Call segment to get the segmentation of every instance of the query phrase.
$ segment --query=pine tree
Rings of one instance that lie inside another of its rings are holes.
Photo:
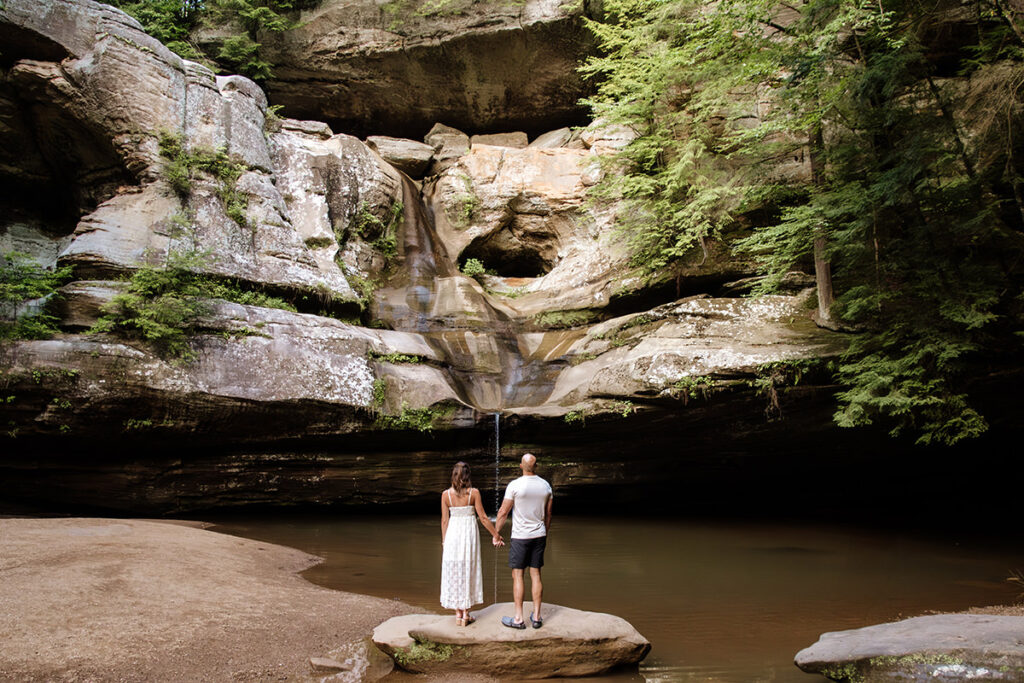
[[[756,229],[735,246],[759,257],[767,275],[759,291],[769,291],[794,265],[813,264],[818,271],[820,320],[859,329],[840,365],[837,423],[846,427],[885,422],[895,435],[909,428],[921,442],[951,443],[983,433],[987,425],[971,404],[967,380],[986,363],[1016,352],[1021,313],[1019,264],[1024,253],[1021,185],[1022,35],[1010,10],[987,0],[973,4],[975,33],[965,45],[944,46],[933,39],[962,7],[952,1],[926,6],[897,0],[874,6],[837,0],[810,0],[795,7],[750,0],[727,0],[711,5],[683,0],[621,0],[594,26],[606,53],[589,62],[584,72],[604,79],[591,103],[597,116],[634,129],[640,137],[611,162],[621,171],[607,176],[597,195],[622,200],[628,209],[622,228],[637,260],[661,270],[689,253],[708,236],[720,236],[743,215]],[[774,171],[777,159],[802,152],[810,159],[810,177],[795,183]]]

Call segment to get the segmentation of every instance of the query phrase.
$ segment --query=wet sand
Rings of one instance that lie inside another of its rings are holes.
[[[208,531],[193,526],[140,520],[0,518],[0,680],[37,681],[272,681],[311,680],[309,660],[369,634],[383,619],[415,611],[405,603],[317,587],[296,574],[318,562],[319,558],[297,550]]]

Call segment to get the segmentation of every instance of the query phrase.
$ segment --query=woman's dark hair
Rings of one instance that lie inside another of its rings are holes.
[[[471,482],[470,469],[469,465],[462,461],[458,461],[453,468],[451,478],[451,487],[458,493],[467,490],[472,486]]]

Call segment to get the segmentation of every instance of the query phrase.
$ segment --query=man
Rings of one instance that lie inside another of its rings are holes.
[[[524,587],[524,572],[526,567],[530,568],[533,608],[530,618],[533,628],[540,628],[542,624],[541,609],[542,593],[541,570],[547,534],[550,529],[553,493],[550,484],[535,473],[537,457],[528,453],[521,458],[522,476],[511,482],[507,487],[504,500],[496,518],[495,526],[499,534],[511,510],[512,516],[512,529],[508,565],[512,569],[515,617],[502,616],[502,624],[510,628],[525,629],[526,625],[523,617]]]

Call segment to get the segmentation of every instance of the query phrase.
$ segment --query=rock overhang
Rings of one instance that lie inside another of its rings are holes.
[[[595,40],[582,21],[583,9],[568,9],[559,2],[536,0],[513,4],[477,3],[453,0],[438,11],[423,3],[392,1],[383,9],[374,3],[330,0],[301,14],[299,27],[265,41],[276,75],[266,83],[271,102],[284,105],[289,115],[324,120],[341,130],[359,135],[389,135],[420,139],[434,121],[441,120],[474,134],[521,130],[535,135],[557,127],[586,123],[586,109],[578,103],[591,89],[576,71],[579,62],[594,51]]]

